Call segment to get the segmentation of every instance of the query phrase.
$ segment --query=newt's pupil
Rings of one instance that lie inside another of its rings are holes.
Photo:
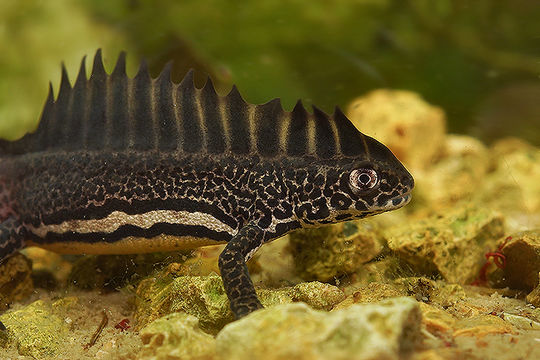
[[[371,179],[370,175],[366,174],[368,173],[364,173],[360,175],[359,178],[360,183],[364,185],[368,185],[370,183]]]

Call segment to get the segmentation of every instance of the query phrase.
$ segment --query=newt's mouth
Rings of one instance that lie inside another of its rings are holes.
[[[389,200],[388,201],[386,205],[387,206],[391,208],[398,208],[403,206],[409,203],[412,197],[411,192],[413,191],[408,191],[408,192],[402,195],[400,195]]]

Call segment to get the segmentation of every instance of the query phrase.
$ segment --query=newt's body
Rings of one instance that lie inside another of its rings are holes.
[[[235,88],[225,97],[218,96],[209,80],[202,89],[196,89],[190,72],[178,86],[170,81],[170,66],[156,79],[152,79],[143,65],[134,79],[126,77],[123,53],[111,75],[106,74],[98,50],[90,79],[86,79],[84,64],[72,89],[64,69],[58,99],[50,93],[37,131],[13,142],[0,141],[0,260],[25,246],[35,245],[63,253],[132,253],[182,249],[227,242],[219,261],[223,281],[233,311],[238,318],[260,307],[245,263],[261,245],[294,229],[364,217],[403,206],[409,201],[414,179],[384,145],[360,133],[338,109],[331,117],[316,108],[310,115],[299,102],[291,112],[285,112],[277,99],[258,106],[246,104]]]

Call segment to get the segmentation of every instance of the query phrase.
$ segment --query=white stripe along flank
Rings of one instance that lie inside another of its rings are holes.
[[[81,234],[102,232],[103,233],[112,233],[124,225],[132,225],[141,228],[147,229],[157,223],[161,223],[204,226],[213,231],[218,232],[228,232],[232,237],[236,232],[236,230],[207,213],[169,210],[155,210],[140,214],[129,214],[119,211],[113,211],[106,217],[101,219],[83,220],[68,220],[58,224],[47,225],[43,224],[37,227],[28,226],[31,232],[42,238],[46,237],[47,233],[54,233],[61,234],[69,232],[82,233]]]

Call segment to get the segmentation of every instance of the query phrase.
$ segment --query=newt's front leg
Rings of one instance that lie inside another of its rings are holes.
[[[263,307],[258,299],[251,279],[248,271],[246,263],[258,248],[263,244],[264,238],[264,230],[256,225],[249,224],[241,229],[230,241],[220,255],[219,260],[219,266],[225,290],[229,300],[231,309],[237,319],[247,315],[252,312]]]

